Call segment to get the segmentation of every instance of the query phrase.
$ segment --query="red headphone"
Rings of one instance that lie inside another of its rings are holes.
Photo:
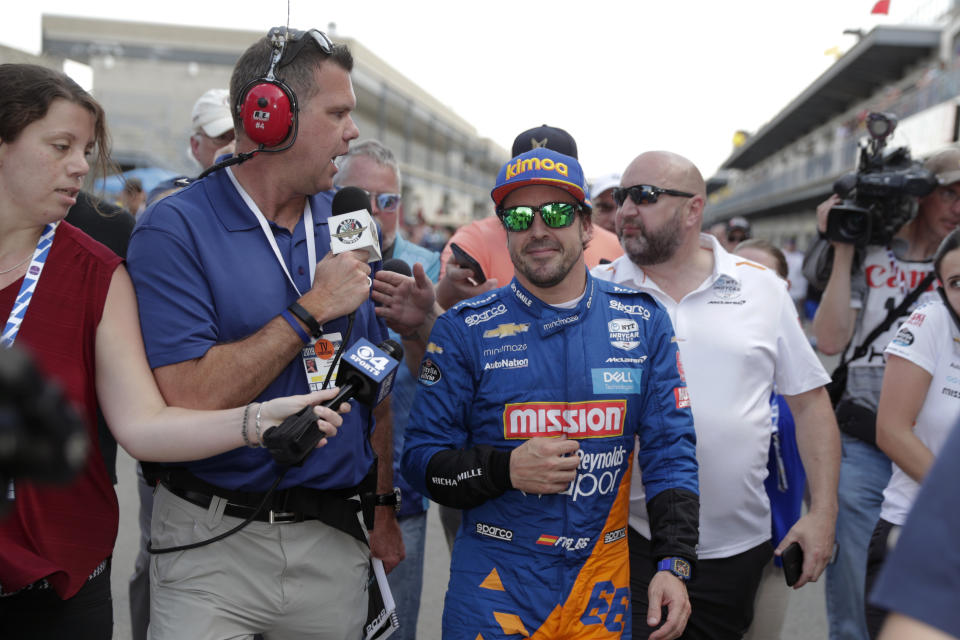
[[[332,43],[323,32],[313,29],[304,32],[283,27],[274,27],[266,34],[272,45],[271,63],[267,75],[251,81],[241,91],[235,106],[245,135],[263,148],[278,146],[293,133],[292,146],[298,127],[298,105],[295,92],[275,75],[278,69],[292,62],[306,43],[312,39],[325,54],[330,55],[333,49]]]

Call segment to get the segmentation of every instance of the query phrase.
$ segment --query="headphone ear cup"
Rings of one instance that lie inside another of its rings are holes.
[[[277,146],[287,138],[292,128],[296,103],[291,93],[279,83],[261,79],[244,92],[244,96],[239,106],[239,114],[245,135],[255,143],[268,147]]]

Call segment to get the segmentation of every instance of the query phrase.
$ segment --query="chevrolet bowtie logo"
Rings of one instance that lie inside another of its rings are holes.
[[[529,323],[524,323],[520,324],[516,323],[499,324],[496,328],[485,331],[483,335],[484,338],[491,338],[498,337],[502,338],[516,335],[520,333],[525,332],[529,329]]]

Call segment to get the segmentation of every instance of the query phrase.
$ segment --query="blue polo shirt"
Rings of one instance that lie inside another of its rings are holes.
[[[428,509],[428,500],[410,485],[403,476],[400,469],[400,463],[405,436],[405,431],[416,390],[417,383],[404,362],[398,369],[391,395],[391,401],[394,448],[394,483],[401,489],[402,495],[400,517],[422,513]],[[399,232],[395,235],[393,258],[402,260],[412,268],[413,264],[419,262],[424,268],[426,276],[436,285],[440,269],[440,254],[415,244],[403,238]],[[390,329],[389,336],[400,344],[402,337]]]
[[[299,297],[283,271],[253,212],[246,205],[224,169],[156,203],[144,212],[131,238],[127,259],[137,296],[142,330],[150,367],[155,368],[202,357],[208,349],[218,344],[242,340],[260,329]],[[279,487],[301,486],[328,489],[356,486],[368,472],[374,457],[368,440],[373,421],[370,409],[354,403],[337,436],[329,439],[328,445],[311,453],[302,467],[292,467]],[[211,458],[182,464],[195,475],[216,486],[231,490],[264,491],[270,487],[279,471],[266,450],[243,447]],[[269,223],[288,271],[303,294],[311,287],[304,226],[301,218],[293,232]],[[302,360],[298,354],[256,400],[260,401],[309,391]],[[318,261],[329,251],[328,220],[331,213],[332,191],[310,196]],[[357,309],[348,347],[363,336],[377,345],[387,337],[386,326],[376,318],[370,298]],[[346,316],[324,324],[324,332],[348,336]],[[227,385],[235,373],[228,370],[217,373]],[[380,268],[379,262],[373,264],[374,272]]]

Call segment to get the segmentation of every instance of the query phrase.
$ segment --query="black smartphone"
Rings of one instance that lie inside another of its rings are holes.
[[[475,286],[479,285],[485,282],[486,278],[481,267],[477,261],[460,247],[455,243],[451,243],[451,249],[456,263],[461,267],[470,269],[474,275],[467,280]]]
[[[787,586],[793,586],[799,579],[802,573],[803,559],[803,551],[798,542],[793,542],[782,553],[781,558],[783,565],[785,579]]]

